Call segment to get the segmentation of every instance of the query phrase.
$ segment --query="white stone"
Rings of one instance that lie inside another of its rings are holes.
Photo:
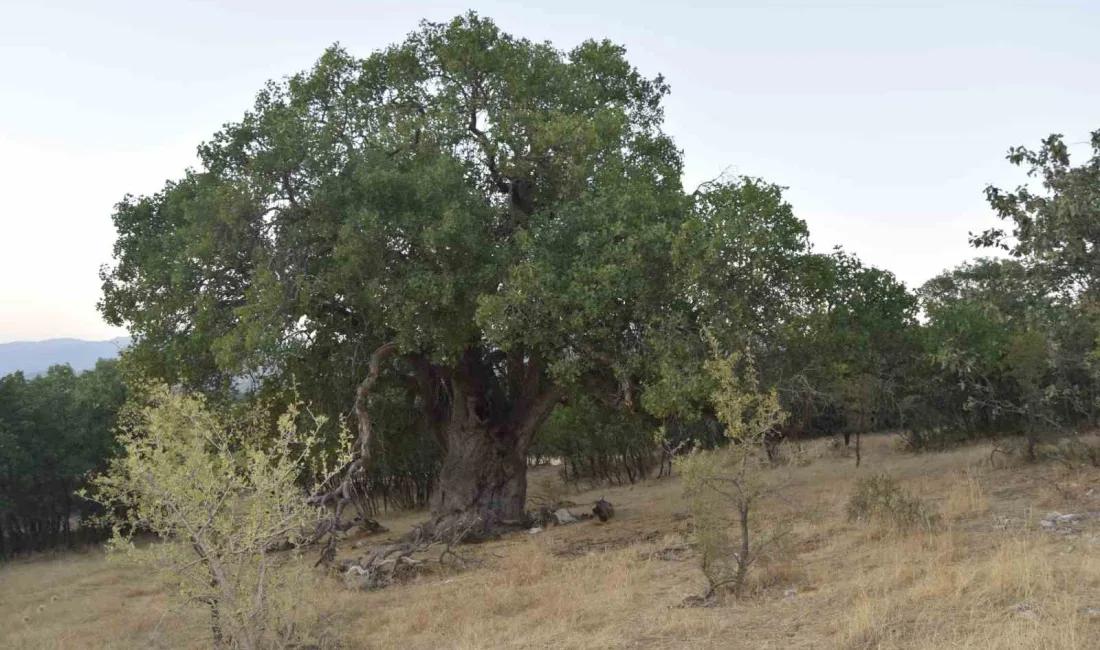
[[[565,524],[574,523],[579,520],[572,515],[570,511],[564,508],[561,508],[553,513],[554,518],[558,524]]]
[[[1036,620],[1040,618],[1040,613],[1038,608],[1036,605],[1029,603],[1019,603],[1010,607],[1009,610],[1014,613],[1016,617],[1032,620]]]

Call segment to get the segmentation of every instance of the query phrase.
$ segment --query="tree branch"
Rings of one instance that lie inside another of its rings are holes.
[[[523,415],[516,430],[516,435],[520,449],[525,450],[529,446],[538,430],[564,395],[564,391],[558,386],[552,385],[542,391]]]
[[[353,451],[359,454],[347,465],[339,482],[333,487],[331,479],[338,477],[339,471],[324,482],[321,489],[309,498],[308,503],[325,507],[331,502],[335,504],[332,520],[320,526],[314,537],[318,539],[338,525],[340,515],[344,507],[352,498],[355,479],[366,474],[369,470],[371,458],[370,444],[372,433],[371,423],[367,406],[367,400],[379,376],[382,363],[394,355],[397,350],[396,343],[391,342],[383,345],[374,351],[370,357],[368,374],[357,388],[354,408],[358,421],[358,438],[353,447]]]

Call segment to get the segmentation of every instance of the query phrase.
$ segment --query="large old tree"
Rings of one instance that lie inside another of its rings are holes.
[[[133,355],[149,372],[195,388],[214,391],[251,372],[269,383],[294,379],[307,395],[336,391],[357,416],[361,455],[351,470],[360,472],[369,461],[371,417],[382,399],[398,400],[409,414],[405,429],[435,440],[443,452],[443,468],[432,504],[435,521],[522,519],[526,492],[526,450],[550,411],[571,391],[585,391],[612,407],[666,412],[700,394],[689,378],[704,326],[728,336],[779,322],[796,260],[806,251],[806,231],[774,186],[749,179],[712,182],[691,193],[682,189],[680,153],[662,129],[665,82],[640,75],[612,43],[589,41],[567,52],[502,34],[493,23],[470,13],[447,24],[425,24],[404,42],[359,60],[334,47],[309,71],[263,89],[253,110],[199,147],[202,165],[154,196],[125,198],[116,209],[116,263],[104,271],[103,311],[110,322],[127,325],[139,340]]]

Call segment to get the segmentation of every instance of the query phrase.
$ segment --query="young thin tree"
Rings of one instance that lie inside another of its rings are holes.
[[[762,536],[752,523],[752,517],[759,500],[779,487],[766,470],[766,454],[763,448],[768,434],[781,425],[787,416],[780,406],[775,389],[765,392],[760,389],[752,354],[723,354],[714,338],[710,337],[712,356],[704,368],[714,384],[711,400],[718,419],[725,425],[725,432],[730,442],[728,447],[711,452],[696,450],[678,460],[677,467],[691,504],[696,536],[702,551],[703,571],[710,585],[704,599],[710,599],[720,587],[730,586],[737,597],[742,595],[750,568],[775,540],[775,536]],[[735,541],[731,538],[724,515],[731,503],[736,511],[740,533]]]

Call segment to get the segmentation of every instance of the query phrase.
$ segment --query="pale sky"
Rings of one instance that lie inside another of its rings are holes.
[[[789,186],[788,196],[821,251],[838,244],[914,286],[974,255],[966,235],[996,223],[982,197],[987,182],[1014,186],[1020,177],[1003,159],[1009,145],[1034,145],[1052,131],[1078,143],[1100,124],[1100,1],[1060,2],[689,2],[508,1],[463,3],[270,0],[174,1],[0,0],[0,342],[65,336],[100,339],[123,333],[104,325],[94,307],[99,295],[98,267],[111,260],[113,205],[126,193],[151,193],[195,163],[194,148],[226,122],[239,119],[264,81],[308,68],[327,46],[337,41],[359,56],[401,39],[423,18],[440,21],[474,8],[513,34],[569,48],[587,37],[608,38],[627,47],[629,60],[650,76],[663,72],[671,85],[666,127],[685,153],[688,188],[728,169]]]

